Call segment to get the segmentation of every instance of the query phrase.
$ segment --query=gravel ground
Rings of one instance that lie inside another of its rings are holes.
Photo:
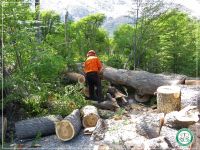
[[[85,150],[90,150],[94,149],[94,146],[97,145],[98,145],[98,143],[90,140],[90,136],[86,135],[83,134],[83,129],[75,138],[69,141],[64,142],[58,139],[56,135],[47,136],[42,138],[38,141],[35,143],[41,145],[41,147],[35,148],[34,149],[34,150],[49,149],[49,150],[53,149],[54,150],[59,149],[80,150],[78,149]],[[34,141],[28,141],[30,142],[25,142],[23,146],[23,149],[29,149]]]

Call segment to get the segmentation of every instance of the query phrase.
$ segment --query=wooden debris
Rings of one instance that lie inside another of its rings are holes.
[[[91,101],[92,104],[98,108],[103,109],[116,111],[119,107],[120,109],[120,107],[117,102],[115,98],[111,98],[113,97],[109,94],[111,93],[107,93],[107,96],[106,101],[104,101],[100,103],[99,103],[95,101]]]
[[[138,102],[145,103],[143,102],[148,102],[150,98],[150,95],[140,95],[136,93],[134,95],[134,99]]]
[[[83,127],[86,128],[91,127],[95,127],[97,122],[99,118],[98,112],[96,107],[94,106],[88,105],[86,106],[81,109],[82,121]]]
[[[199,120],[198,116],[198,112],[197,111],[196,106],[189,106],[185,108],[178,112],[179,111],[174,111],[167,114],[166,115],[164,119],[164,125],[169,127],[178,129],[182,128],[186,128],[190,125],[191,125],[195,123]]]
[[[108,89],[108,94],[109,92],[112,96],[113,97],[116,99],[119,99],[123,101],[123,103],[127,103],[127,100],[124,98],[128,96],[125,95],[113,86],[109,86]]]
[[[151,139],[151,138],[155,138],[159,136],[160,134],[160,132],[164,118],[164,113],[159,113],[161,114],[150,114],[143,116],[140,117],[136,122],[136,132],[141,135]]]
[[[115,112],[109,110],[99,109],[98,110],[99,115],[102,119],[106,119],[110,118],[114,116]]]
[[[178,110],[179,111],[181,107],[181,91],[180,93],[181,89],[179,87],[175,86],[162,86],[157,89],[157,106],[158,112],[162,112],[166,114],[167,113]]]
[[[91,140],[98,141],[103,139],[105,135],[105,131],[107,127],[105,121],[104,120],[100,118],[97,123],[95,128],[91,137]]]
[[[95,127],[88,127],[90,128],[85,128],[84,130],[84,134],[87,135],[91,135],[95,129]]]
[[[61,116],[49,115],[51,116],[41,117],[25,120],[19,121],[15,123],[15,133],[18,139],[22,139],[33,138],[37,136],[39,133],[42,136],[50,135],[55,133],[55,122],[59,121],[63,118]]]
[[[79,132],[81,128],[82,124],[81,125],[80,112],[77,108],[76,110],[75,110],[69,115],[63,119],[63,120],[56,123],[56,134],[59,139],[63,141],[68,141],[75,137]]]

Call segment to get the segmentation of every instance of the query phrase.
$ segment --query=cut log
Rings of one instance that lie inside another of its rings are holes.
[[[157,106],[158,112],[162,112],[166,114],[167,113],[174,111],[179,111],[181,107],[181,96],[180,87],[174,86],[162,86],[157,89]]]
[[[185,80],[185,85],[200,85],[200,80]]]
[[[85,77],[81,74],[74,72],[68,72],[63,75],[69,80],[80,83],[81,84],[85,83]]]
[[[80,111],[77,109],[73,111],[70,115],[66,116],[63,120],[56,123],[56,134],[59,139],[63,141],[68,141],[75,137],[79,132],[81,128],[82,124],[81,126]]]
[[[7,128],[7,118],[5,117],[0,117],[1,121],[0,119],[0,139],[3,141],[5,137],[5,135]],[[3,139],[2,140],[2,138],[3,138]]]
[[[98,141],[103,139],[105,135],[105,131],[107,127],[105,121],[104,120],[100,118],[97,123],[95,128],[91,137],[91,141],[92,140]]]
[[[139,95],[153,95],[156,91],[158,87],[165,85],[170,85],[181,84],[185,82],[186,76],[173,74],[172,75],[156,74],[151,73],[144,71],[133,71],[121,69],[118,69],[110,67],[105,67],[103,71],[103,73],[104,79],[105,79],[115,84],[123,85],[131,87],[137,90]]]
[[[63,118],[60,116],[51,115],[49,116],[36,118],[25,120],[20,121],[15,123],[15,129],[16,133],[15,133],[18,139],[22,139],[33,138],[37,136],[37,134],[41,134],[41,136],[52,135],[50,134],[55,134],[55,122],[59,121]]]
[[[149,139],[158,137],[160,135],[160,131],[164,121],[164,113],[159,113],[161,114],[151,114],[143,116],[140,117],[136,122],[136,132],[141,135],[147,137],[145,138],[149,138]]]
[[[99,118],[98,112],[96,107],[91,105],[86,105],[88,106],[84,106],[81,110],[82,119],[82,123],[84,128],[95,127],[97,122]]]

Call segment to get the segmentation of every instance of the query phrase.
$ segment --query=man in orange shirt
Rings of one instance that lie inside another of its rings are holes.
[[[89,98],[93,100],[97,100],[99,103],[103,101],[102,98],[101,79],[100,81],[99,72],[101,71],[102,67],[102,65],[94,50],[89,50],[87,54],[87,58],[84,64],[84,71],[86,75],[86,80],[89,87]],[[97,88],[97,92],[95,92],[95,87]]]

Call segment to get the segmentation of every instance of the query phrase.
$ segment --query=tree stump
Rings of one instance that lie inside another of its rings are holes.
[[[162,86],[157,89],[157,106],[158,112],[168,113],[172,111],[179,111],[181,107],[181,96],[180,87],[174,86]]]
[[[43,136],[50,135],[55,133],[55,122],[60,121],[61,117],[61,116],[50,115],[50,116],[36,118],[25,120],[20,121],[15,123],[15,129],[17,138],[21,139],[32,138],[36,137],[38,135],[36,134],[41,134],[41,136]]]
[[[97,122],[99,118],[98,112],[96,107],[91,105],[86,105],[88,106],[83,107],[81,111],[82,117],[83,115],[82,119],[82,123],[84,128],[93,127],[95,127]]]
[[[79,132],[81,128],[82,124],[81,126],[80,112],[77,108],[76,110],[74,110],[71,114],[66,117],[61,121],[56,123],[56,134],[59,139],[63,141],[68,141],[75,137]]]

